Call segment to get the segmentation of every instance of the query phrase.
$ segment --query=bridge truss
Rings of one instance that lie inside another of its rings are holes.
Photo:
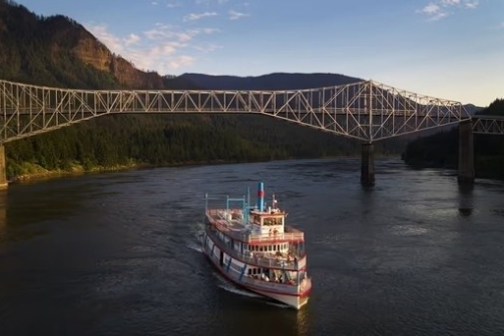
[[[473,132],[477,134],[504,135],[504,116],[491,116],[477,115],[473,117]]]
[[[11,82],[0,80],[0,144],[53,130],[104,115],[134,113],[138,114],[175,113],[215,113],[232,114],[241,113],[265,115],[370,143],[380,140],[433,128],[454,124],[472,119],[460,102],[430,97],[398,89],[373,81],[365,81],[339,86],[302,90],[274,91],[162,90],[80,90],[44,87]]]

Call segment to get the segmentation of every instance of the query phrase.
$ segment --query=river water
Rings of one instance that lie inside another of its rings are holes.
[[[359,159],[334,159],[155,169],[85,176],[12,186],[0,196],[0,335],[375,335],[504,335],[504,182],[478,180],[472,189],[459,189],[453,170],[411,170],[396,160],[376,161],[377,181],[375,188],[365,189],[359,185]],[[232,286],[219,277],[201,252],[198,242],[203,226],[204,194],[240,196],[263,180],[268,194],[274,191],[281,207],[289,212],[288,222],[305,232],[309,270],[314,286],[310,302],[300,312],[269,303]]]

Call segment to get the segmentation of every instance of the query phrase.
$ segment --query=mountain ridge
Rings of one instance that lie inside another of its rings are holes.
[[[178,77],[182,78],[186,78],[198,86],[204,89],[217,90],[295,90],[316,88],[330,86],[350,84],[362,81],[362,79],[339,74],[329,73],[303,73],[299,72],[293,73],[277,72],[255,76],[212,75],[197,73],[185,73]]]

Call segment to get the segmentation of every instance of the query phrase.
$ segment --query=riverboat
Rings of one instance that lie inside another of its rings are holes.
[[[265,202],[264,185],[261,181],[258,185],[258,192],[257,205],[250,206],[250,192],[247,197],[237,198],[231,198],[227,197],[225,207],[209,208],[209,202],[210,198],[206,195],[205,209],[206,217],[203,239],[203,251],[210,261],[225,277],[236,285],[265,297],[282,303],[294,308],[299,309],[308,302],[312,287],[311,279],[307,273],[307,258],[303,232],[285,224],[287,213],[280,209],[274,195],[270,207]]]

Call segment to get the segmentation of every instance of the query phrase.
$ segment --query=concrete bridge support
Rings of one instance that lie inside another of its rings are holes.
[[[0,144],[0,190],[5,189],[7,189],[8,183],[7,184],[6,171],[6,166],[5,149],[3,144]]]
[[[374,145],[371,143],[362,144],[361,157],[361,184],[367,187],[374,186],[375,182],[374,169]]]
[[[468,121],[464,121],[459,124],[459,147],[458,170],[458,180],[459,184],[473,184],[475,176],[474,161],[474,147],[472,125],[472,121],[470,120]]]
[[[6,167],[7,169],[5,158],[5,149],[4,145],[0,145],[0,190],[7,189],[7,180]]]

